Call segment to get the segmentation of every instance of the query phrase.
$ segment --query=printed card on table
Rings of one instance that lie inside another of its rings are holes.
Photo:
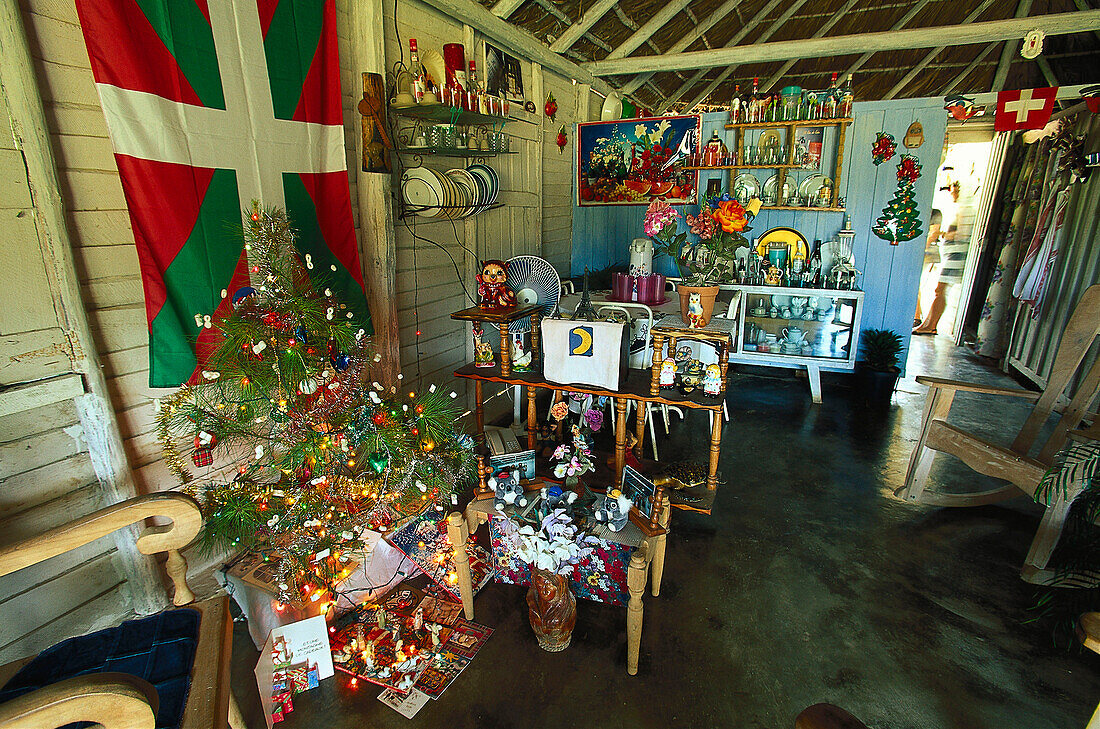
[[[434,514],[424,513],[389,537],[390,543],[405,554],[438,585],[444,589],[456,600],[460,599],[453,563],[451,546],[447,534],[447,520]],[[475,594],[492,576],[492,563],[488,551],[471,541],[466,548],[470,560],[473,590]]]
[[[260,657],[254,671],[256,676],[259,693],[265,709],[265,719],[269,728],[275,723],[282,722],[293,709],[292,694],[318,687],[320,681],[334,674],[326,621],[323,615],[310,618],[274,628],[260,652]]]
[[[405,694],[387,688],[378,695],[377,699],[395,710],[406,718],[412,719],[416,714],[429,700],[428,696],[415,689]]]

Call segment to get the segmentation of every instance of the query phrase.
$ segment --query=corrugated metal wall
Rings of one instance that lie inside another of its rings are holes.
[[[1044,388],[1061,340],[1061,334],[1083,292],[1090,286],[1100,282],[1100,175],[1094,167],[1088,183],[1075,185],[1066,213],[1066,232],[1039,317],[1032,319],[1030,306],[1017,311],[1008,348],[1007,364]],[[1077,123],[1075,134],[1087,134],[1086,151],[1095,151],[1100,129],[1100,118],[1085,112]],[[1100,355],[1100,343],[1095,343],[1067,390],[1067,396],[1072,396],[1080,377]]]

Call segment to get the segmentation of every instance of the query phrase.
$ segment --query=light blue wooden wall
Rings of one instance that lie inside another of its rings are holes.
[[[839,194],[847,198],[847,213],[856,232],[854,251],[856,265],[863,273],[860,284],[866,293],[862,328],[886,328],[902,334],[907,349],[921,270],[925,240],[923,236],[895,247],[873,235],[870,229],[897,188],[896,167],[900,154],[907,151],[918,157],[923,172],[914,189],[924,223],[921,229],[926,230],[947,121],[940,98],[856,103],[854,111],[855,121],[847,130]],[[642,226],[643,206],[573,207],[572,274],[579,275],[587,265],[592,271],[627,262],[629,241],[644,234]],[[811,243],[816,239],[829,240],[843,225],[844,213],[764,210],[754,221],[749,237],[757,237],[772,226],[796,227]],[[890,132],[898,143],[898,155],[876,167],[871,160],[870,149],[879,131]],[[913,120],[922,122],[926,143],[914,150],[906,150],[901,141]],[[715,128],[724,133],[725,113],[704,114],[702,140],[708,139]],[[836,142],[835,130],[826,130],[823,159],[832,160]],[[724,189],[728,189],[728,172],[701,172],[700,188],[705,190],[708,177],[724,174]],[[668,274],[675,272],[670,260],[662,258],[655,262],[656,271]],[[696,212],[697,207],[687,207],[686,212]],[[732,131],[726,142],[732,146]]]

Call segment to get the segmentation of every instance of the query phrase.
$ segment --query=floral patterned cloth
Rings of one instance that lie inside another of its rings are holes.
[[[634,547],[601,540],[588,559],[574,566],[569,577],[571,589],[576,597],[612,605],[625,605],[629,597],[627,589],[626,570]],[[494,517],[490,516],[489,525],[493,562],[496,569],[495,580],[501,584],[530,585],[530,566],[513,556],[503,541]]]

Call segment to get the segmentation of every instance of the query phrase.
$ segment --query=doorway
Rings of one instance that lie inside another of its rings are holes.
[[[925,260],[918,292],[918,315],[914,322],[913,334],[948,336],[958,344],[962,337],[960,303],[965,308],[967,289],[979,245],[984,236],[990,196],[988,180],[996,180],[990,174],[995,158],[994,132],[991,124],[948,126],[940,162],[927,232]]]

